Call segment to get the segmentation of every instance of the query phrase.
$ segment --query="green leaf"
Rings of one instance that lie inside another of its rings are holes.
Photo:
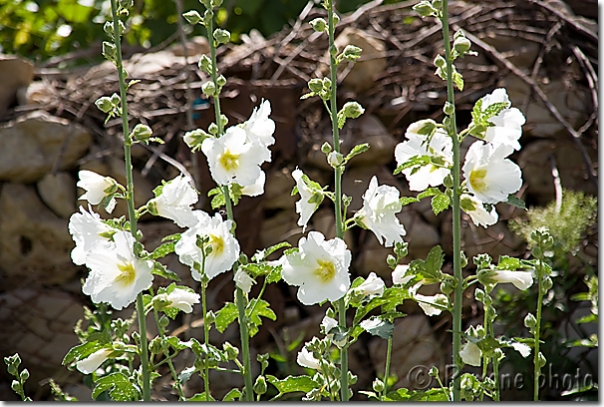
[[[443,193],[439,193],[433,197],[431,203],[432,209],[435,215],[437,215],[449,208],[450,204],[450,200],[449,196]]]
[[[166,256],[174,252],[175,242],[168,242],[162,244],[158,247],[150,254],[149,258],[154,260],[165,257]]]
[[[185,342],[181,341],[178,337],[173,336],[169,336],[171,337],[166,338],[166,341],[174,350],[179,351],[186,349],[190,349],[192,345],[193,344],[189,341]]]
[[[515,196],[516,195],[509,194],[506,203],[515,207],[527,210],[525,202],[521,199]]]
[[[65,365],[70,363],[76,360],[81,360],[87,357],[93,353],[107,346],[101,343],[97,340],[93,340],[76,346],[70,349],[63,359],[62,364]]]
[[[279,282],[282,278],[282,273],[281,275],[282,267],[280,266],[273,269],[266,278],[267,278],[267,283],[275,283]]]
[[[459,91],[463,91],[464,87],[464,82],[463,78],[461,74],[457,72],[454,72],[453,75],[453,81]]]
[[[497,103],[493,103],[486,108],[482,114],[482,118],[483,120],[487,120],[497,115],[502,111],[506,109],[510,106],[510,102],[495,102]]]
[[[403,207],[412,203],[415,203],[420,201],[420,199],[413,197],[401,197],[399,200],[399,201]]]
[[[391,392],[386,395],[386,401],[449,401],[446,393],[444,389],[438,388],[434,388],[426,390],[409,390],[405,388],[402,388],[395,391]]]
[[[424,263],[426,275],[427,274],[430,276],[436,276],[440,274],[444,261],[445,256],[442,249],[439,244],[431,249]]]
[[[223,397],[222,401],[224,402],[229,401],[234,401],[239,400],[242,394],[240,390],[236,388],[235,388],[231,390]]]
[[[215,325],[217,330],[222,334],[230,324],[237,319],[238,315],[238,311],[237,307],[234,303],[228,302],[223,308],[216,313]]]
[[[431,187],[429,188],[417,195],[417,199],[421,199],[420,200],[426,197],[434,196],[439,194],[442,192],[437,188]]]
[[[181,280],[179,276],[174,272],[168,269],[162,264],[156,261],[154,261],[154,268],[152,272],[152,274],[157,275],[164,278],[175,281],[179,281]]]
[[[256,252],[252,258],[252,261],[257,262],[259,262],[265,260],[273,253],[278,250],[285,247],[291,247],[291,244],[287,242],[281,242],[279,243],[274,245],[269,247],[269,248],[262,250]]]
[[[178,374],[178,380],[181,385],[185,384],[192,376],[197,370],[194,366],[189,367],[185,368]]]
[[[282,380],[277,379],[275,376],[270,375],[266,375],[267,381],[276,387],[280,394],[283,394],[295,392],[302,392],[307,393],[316,388],[321,386],[309,376],[305,375],[301,376],[289,376]]]
[[[395,170],[393,174],[397,175],[407,168],[418,167],[420,167],[426,165],[430,163],[430,157],[426,155],[427,156],[414,156],[409,159],[404,163],[398,166]]]
[[[215,210],[226,205],[226,200],[223,189],[221,187],[218,187],[214,188],[208,192],[208,197],[213,197],[211,201],[211,207],[214,211]]]
[[[397,306],[401,304],[406,299],[412,298],[407,289],[400,287],[393,286],[385,289],[381,297],[374,298],[365,305],[358,308],[354,318],[353,325],[357,325],[366,315],[374,309],[380,306],[382,307],[382,311],[387,313],[395,311]]]
[[[514,257],[510,257],[506,255],[503,255],[499,257],[499,259],[498,264],[496,268],[499,270],[510,270],[514,271],[522,268],[522,265],[520,259]]]
[[[197,402],[210,401],[217,401],[209,394],[206,398],[206,393],[204,392],[196,394],[194,396],[186,400],[189,401]]]
[[[341,111],[337,113],[338,128],[341,130],[343,127],[345,123],[347,118],[343,110],[341,110]]]
[[[273,310],[269,308],[270,304],[266,301],[261,299],[252,299],[248,305],[246,310],[246,314],[248,314],[251,309],[251,314],[247,315],[249,321],[249,334],[251,338],[258,332],[258,328],[262,323],[261,317],[269,318],[274,321],[278,318],[277,317]]]
[[[104,391],[109,390],[109,396],[115,401],[134,401],[140,399],[140,393],[138,388],[131,382],[127,376],[120,372],[116,372],[108,375],[99,379],[98,379],[92,392],[92,398],[95,399]]]
[[[393,333],[394,329],[394,324],[390,322],[383,320],[377,316],[373,316],[366,321],[361,322],[360,326],[372,335],[374,336],[378,336],[384,339],[388,339],[392,338]]]
[[[351,159],[357,155],[361,154],[369,150],[370,147],[368,143],[364,143],[359,145],[355,145],[351,151],[345,158],[344,163],[346,163]]]

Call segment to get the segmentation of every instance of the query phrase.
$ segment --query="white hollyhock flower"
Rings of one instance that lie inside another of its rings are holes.
[[[346,339],[345,339],[338,341],[334,340],[334,336],[333,334],[329,334],[329,331],[335,327],[338,326],[338,322],[334,319],[326,315],[323,319],[321,323],[321,327],[323,328],[323,332],[325,333],[327,338],[333,342],[336,346],[341,347],[346,343]]]
[[[401,265],[397,265],[395,269],[393,270],[392,275],[393,284],[399,284],[404,285],[414,277],[413,275],[408,274],[409,266],[410,265],[403,264]]]
[[[507,201],[507,196],[519,190],[522,184],[521,171],[517,165],[507,158],[513,151],[511,147],[504,145],[495,147],[491,144],[485,143],[481,141],[476,141],[470,147],[466,155],[463,171],[467,184],[468,189],[474,194],[477,199],[485,203],[489,203],[494,204]]]
[[[265,172],[261,171],[259,176],[256,180],[254,184],[248,186],[242,187],[241,194],[247,196],[253,197],[261,195],[264,193],[264,186],[266,181],[266,177]]]
[[[94,352],[84,359],[81,360],[76,363],[76,367],[81,373],[86,374],[90,374],[96,371],[100,367],[102,363],[108,359],[108,356],[114,351],[111,349],[103,348]]]
[[[418,303],[418,304],[427,316],[432,316],[439,315],[443,310],[443,308],[433,305],[434,304],[442,305],[445,309],[448,305],[448,297],[443,294],[438,294],[431,296],[427,296],[419,294],[414,294],[414,297]]]
[[[105,234],[109,234],[118,230],[110,227],[101,220],[100,216],[89,207],[89,213],[80,205],[80,213],[75,213],[70,217],[68,229],[76,245],[71,253],[72,262],[77,265],[83,265],[86,261],[86,257],[95,243],[99,241],[108,241],[108,238],[100,235]]]
[[[378,186],[378,181],[375,175],[371,180],[367,190],[363,196],[364,203],[363,206],[355,216],[354,218],[374,233],[379,242],[387,247],[391,247],[396,242],[401,242],[403,237],[407,232],[396,216],[396,213],[401,212],[402,206],[399,200],[400,194],[399,190],[392,186],[384,185]]]
[[[77,182],[77,186],[87,191],[78,198],[81,200],[86,200],[93,205],[98,205],[103,199],[107,195],[106,190],[110,190],[116,188],[117,182],[110,177],[104,177],[92,171],[86,170],[82,170],[78,172],[79,181]],[[109,203],[106,209],[108,213],[112,212],[116,204],[115,198],[112,198]]]
[[[371,272],[365,281],[354,289],[356,290],[364,295],[376,295],[381,296],[385,289],[385,283],[381,278],[377,276],[375,272]]]
[[[179,227],[190,227],[194,225],[197,220],[191,207],[198,199],[198,193],[189,182],[185,175],[179,175],[161,187],[161,193],[149,201],[147,205],[152,208],[152,213],[157,213],[159,216],[173,220]]]
[[[488,127],[485,134],[485,140],[490,142],[496,146],[502,145],[507,145],[511,147],[515,150],[520,150],[521,147],[519,142],[522,132],[521,127],[525,124],[526,120],[524,116],[518,108],[506,108],[496,115],[487,120],[495,126]],[[482,98],[481,110],[484,112],[488,107],[495,103],[506,103],[510,106],[510,101],[505,89],[500,88]]]
[[[120,310],[133,302],[139,293],[151,286],[153,278],[152,272],[153,268],[153,262],[149,260],[141,260],[134,255],[133,250],[135,239],[130,233],[123,231],[117,231],[113,237],[114,242],[107,242],[99,241],[93,246],[86,259],[86,263],[91,271],[83,287],[83,293],[91,296],[93,303],[107,302],[116,310]]]
[[[190,267],[192,272],[192,277],[197,281],[201,281],[201,273],[194,267],[197,262],[201,268],[204,261],[204,256],[201,249],[197,245],[197,236],[205,237],[209,237],[209,244],[213,250],[205,257],[205,273],[210,280],[217,276],[217,275],[230,269],[239,256],[240,247],[237,241],[230,231],[232,226],[232,220],[223,221],[221,215],[217,213],[212,217],[202,211],[197,210],[193,212],[197,218],[197,223],[182,234],[180,239],[175,246],[175,253],[178,255],[180,262]]]
[[[181,310],[186,313],[191,313],[193,310],[193,305],[200,302],[200,295],[189,290],[177,287],[173,291],[167,294],[162,298],[167,301],[168,305],[166,306],[177,308]]]
[[[462,360],[465,364],[478,367],[481,365],[481,361],[482,353],[479,347],[475,343],[471,342],[467,342],[467,343],[463,345],[461,350],[459,354]]]
[[[259,166],[263,163],[262,152],[263,147],[257,144],[247,141],[246,131],[239,127],[229,127],[223,136],[217,139],[213,138],[207,138],[202,144],[202,151],[206,155],[212,177],[217,184],[224,185],[236,183],[244,187],[249,186],[254,184],[260,175],[261,170]]]
[[[255,108],[248,120],[239,126],[246,132],[247,140],[254,144],[258,144],[264,148],[258,151],[262,155],[263,162],[271,160],[271,151],[267,148],[275,143],[273,136],[275,129],[275,124],[273,120],[268,117],[271,113],[271,108],[270,101],[266,100],[261,102],[259,107]]]
[[[473,222],[477,227],[481,225],[485,227],[495,224],[498,220],[498,215],[494,205],[489,213],[485,208],[483,204],[473,196],[466,194],[462,194],[460,199],[461,203],[461,207],[471,218]]]
[[[419,168],[415,167],[407,168],[401,172],[405,175],[409,183],[410,190],[415,191],[422,191],[426,189],[430,186],[438,186],[442,184],[445,178],[450,172],[453,160],[452,141],[444,130],[440,129],[436,129],[429,146],[427,142],[427,136],[418,133],[425,124],[424,120],[410,124],[405,134],[408,140],[398,144],[395,149],[395,158],[398,166],[402,165],[415,156],[429,156],[440,161],[445,168],[431,164],[426,165]]]
[[[296,183],[301,199],[295,203],[295,208],[300,217],[297,224],[302,227],[304,232],[310,218],[317,209],[321,202],[309,202],[314,195],[312,189],[308,187],[303,178],[303,172],[297,168],[292,172],[292,176],[296,182]]]
[[[238,269],[233,277],[237,287],[247,294],[251,291],[252,284],[256,284],[256,281],[244,271],[242,269]]]
[[[319,360],[314,357],[312,352],[305,347],[303,347],[297,356],[297,362],[300,366],[309,368],[317,370],[321,370],[320,364]]]
[[[525,290],[529,288],[533,283],[532,271],[522,271],[500,270],[490,270],[485,272],[484,276],[481,276],[482,279],[488,282],[493,283],[511,283],[520,290]]]
[[[299,240],[299,251],[284,256],[282,274],[284,281],[291,285],[299,286],[297,297],[304,305],[312,305],[327,300],[334,302],[344,296],[350,287],[350,279],[349,268],[351,260],[351,254],[343,240],[336,238],[327,241],[321,232],[311,231],[307,238],[303,237]]]

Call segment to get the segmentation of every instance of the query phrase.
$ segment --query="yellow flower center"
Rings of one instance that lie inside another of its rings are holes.
[[[210,235],[210,242],[212,249],[212,254],[215,255],[220,255],[224,250],[225,243],[222,237],[213,235]]]
[[[219,160],[220,164],[225,170],[230,171],[231,171],[239,167],[239,155],[237,154],[233,154],[230,150],[226,150],[220,157]]]
[[[136,272],[132,263],[130,262],[123,264],[119,264],[117,266],[121,273],[115,280],[115,282],[125,287],[131,285],[134,281],[136,276]]]
[[[320,279],[322,283],[327,283],[334,278],[336,272],[334,264],[330,261],[318,260],[319,267],[313,273]]]
[[[473,189],[478,192],[482,192],[486,189],[487,185],[485,181],[485,178],[487,174],[487,169],[475,169],[477,170],[472,170],[469,177],[469,181]]]

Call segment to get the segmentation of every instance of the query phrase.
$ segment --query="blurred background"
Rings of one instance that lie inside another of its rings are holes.
[[[32,376],[25,390],[36,400],[51,399],[49,378],[81,400],[90,400],[90,381],[60,365],[65,353],[79,342],[72,328],[93,305],[80,289],[88,271],[71,263],[70,252],[74,245],[67,229],[68,219],[82,203],[76,188],[77,172],[84,168],[124,181],[120,119],[107,121],[93,102],[118,91],[115,67],[102,59],[103,23],[111,12],[108,0],[0,0],[0,324],[0,357],[19,353]],[[499,1],[451,1],[450,13],[453,30],[463,29],[478,55],[458,60],[455,65],[466,81],[464,91],[456,93],[460,129],[469,124],[472,104],[498,87],[505,87],[512,102],[527,118],[519,151],[510,157],[522,167],[524,183],[517,196],[527,202],[528,211],[498,204],[499,223],[487,229],[477,227],[467,218],[463,218],[463,249],[469,259],[480,252],[529,258],[528,236],[535,227],[548,226],[557,243],[552,258],[554,287],[544,302],[543,352],[548,362],[541,400],[597,400],[597,391],[572,392],[563,378],[572,375],[572,385],[598,383],[597,308],[598,235],[597,226],[598,164],[598,34],[596,1],[503,0]],[[322,104],[314,99],[300,100],[309,79],[326,75],[327,38],[314,33],[307,22],[326,13],[316,3],[303,0],[225,0],[217,15],[218,25],[232,32],[232,42],[218,49],[219,70],[228,80],[220,101],[231,126],[246,120],[263,98],[271,101],[276,128],[272,162],[264,165],[267,178],[263,197],[242,199],[236,208],[237,236],[246,254],[285,240],[295,245],[302,235],[294,208],[292,171],[297,167],[324,186],[332,183],[331,169],[319,147],[331,137],[331,126]],[[433,59],[442,49],[442,37],[434,20],[418,18],[410,8],[417,2],[343,0],[337,3],[341,20],[336,33],[339,49],[351,43],[364,49],[359,63],[340,67],[338,103],[356,99],[367,109],[361,119],[348,121],[342,132],[344,153],[359,143],[370,143],[370,151],[352,160],[344,176],[343,191],[353,198],[349,216],[361,207],[361,197],[373,175],[411,196],[405,177],[391,175],[396,166],[392,152],[411,122],[429,117],[441,121],[446,85],[434,74]],[[128,93],[130,124],[147,123],[166,144],[158,147],[134,146],[136,203],[142,205],[153,196],[152,188],[184,171],[192,175],[201,193],[199,208],[211,211],[206,192],[214,187],[203,154],[192,155],[181,139],[186,130],[207,127],[214,117],[213,106],[199,90],[207,76],[196,67],[201,55],[210,51],[201,26],[192,29],[180,16],[185,11],[203,8],[196,0],[135,0],[124,42],[125,65],[131,79],[140,80]],[[270,284],[264,296],[278,315],[276,321],[267,320],[252,341],[253,352],[271,354],[269,373],[279,377],[302,371],[294,359],[303,342],[317,335],[326,307],[300,305],[291,286]],[[399,309],[409,315],[396,321],[392,372],[398,376],[391,384],[415,388],[407,373],[416,365],[445,367],[450,360],[450,314],[427,318],[414,302],[404,302]],[[451,216],[448,211],[434,217],[428,200],[405,207],[399,216],[406,229],[410,252],[404,262],[425,257],[433,245],[441,245],[447,255],[446,272],[452,272]],[[506,284],[495,291],[501,335],[527,336],[522,319],[536,308],[536,287],[523,293]],[[370,232],[354,229],[344,236],[353,253],[352,278],[375,272],[391,285],[390,271],[385,260],[390,250],[381,247]],[[370,388],[376,373],[383,371],[387,343],[378,337],[363,336],[351,349],[351,370],[359,376],[354,399],[366,399],[356,391]],[[532,362],[509,349],[501,373],[524,374],[523,384],[503,393],[503,400],[527,400],[532,398]],[[172,222],[144,216],[140,224],[147,250],[153,250],[164,236],[181,231]],[[216,311],[233,298],[232,276],[225,273],[210,283],[209,308]],[[200,309],[173,322],[169,330],[185,339],[203,335]],[[310,228],[335,237],[333,209],[326,201],[311,220]],[[482,323],[482,312],[468,290],[464,305],[464,325]],[[216,374],[216,398],[242,383],[239,376]],[[157,400],[175,400],[168,377],[158,380],[154,396]],[[170,256],[164,264],[196,289],[189,271]],[[0,400],[15,400],[6,371],[0,367]],[[239,342],[235,324],[222,334],[212,331],[212,343]],[[202,381],[193,377],[187,384],[190,395],[200,392]],[[193,363],[185,355],[176,362],[178,370]],[[125,205],[118,204],[114,216],[125,215]],[[112,315],[130,318],[132,308]],[[436,287],[423,287],[422,294],[435,294]],[[156,276],[156,286],[169,284]],[[462,155],[472,141],[462,144]],[[474,273],[471,262],[465,272]]]

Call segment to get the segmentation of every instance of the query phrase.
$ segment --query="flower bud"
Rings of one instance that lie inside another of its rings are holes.
[[[239,354],[239,350],[233,346],[228,342],[223,343],[223,349],[225,352],[228,360],[233,360],[237,358]]]
[[[219,75],[217,79],[217,82],[218,86],[223,87],[225,86],[227,81],[224,75]]]
[[[539,352],[538,358],[538,362],[539,368],[543,368],[545,366],[547,361],[543,353]]]
[[[361,57],[362,49],[353,45],[347,45],[344,50],[342,54],[343,58],[349,61],[353,62],[357,59]]]
[[[225,44],[229,42],[230,40],[231,33],[227,30],[221,29],[219,28],[214,31],[213,36],[215,40],[216,40],[218,44]]]
[[[221,113],[220,119],[221,117],[221,123],[224,129],[226,127],[228,123],[228,119],[226,115],[222,114]]]
[[[134,128],[131,134],[131,138],[136,140],[139,141],[146,141],[152,136],[153,132],[151,128],[149,126],[142,124],[138,123]]]
[[[113,59],[117,54],[117,52],[115,44],[105,41],[104,41],[102,45],[102,53],[105,57],[109,59]]]
[[[209,326],[215,322],[216,318],[216,317],[213,311],[208,311],[204,319],[205,321],[208,325]]]
[[[323,81],[320,79],[314,78],[316,79],[312,79],[308,82],[308,86],[311,91],[315,93],[318,93],[322,91],[323,89]]]
[[[152,354],[160,354],[163,350],[162,342],[160,337],[155,337],[150,341],[149,345],[149,349]]]
[[[220,7],[223,3],[223,0],[211,0],[211,6],[212,8],[216,8]]]
[[[439,375],[439,370],[436,366],[432,366],[429,371],[428,373],[430,377],[438,377]]]
[[[330,79],[328,78],[323,78],[322,83],[323,81],[323,88],[325,91],[329,91],[331,90],[331,86],[332,84]]]
[[[524,319],[524,326],[527,328],[532,332],[535,330],[536,326],[536,320],[534,316],[530,313],[528,313]]]
[[[315,31],[319,32],[323,32],[327,29],[327,25],[326,21],[322,18],[317,18],[311,21],[310,20],[310,24]]]
[[[342,109],[343,110],[346,117],[354,119],[358,118],[361,114],[363,114],[365,110],[364,109],[359,103],[355,102],[346,102]]]
[[[113,22],[109,21],[108,21],[103,25],[103,29],[106,34],[111,38],[114,38],[114,29]]]
[[[24,369],[20,374],[20,376],[21,382],[25,382],[29,377],[30,375],[28,370],[26,369]]]
[[[212,69],[212,62],[210,58],[205,54],[201,56],[201,57],[198,64],[200,70],[201,70],[209,74],[211,73]]]
[[[462,36],[458,37],[460,38],[455,39],[454,44],[453,43],[454,48],[458,53],[463,55],[464,54],[468,52],[471,47],[471,42],[466,38]]]
[[[100,97],[95,103],[98,109],[105,113],[109,113],[114,107],[114,105],[112,102],[111,98],[107,97]]]
[[[210,97],[215,96],[216,90],[216,88],[213,82],[212,81],[208,81],[202,85],[202,90],[205,95],[210,96]]]
[[[544,294],[548,292],[553,286],[553,283],[550,277],[548,276],[546,276],[543,280],[542,288]]]
[[[190,24],[195,25],[201,22],[202,18],[200,14],[195,10],[191,10],[183,14],[183,16],[189,23]]]
[[[326,142],[322,145],[321,150],[324,154],[329,154],[332,150],[332,149],[331,145],[327,142]]]
[[[342,154],[335,151],[333,151],[328,154],[328,163],[334,168],[339,167],[343,162],[344,158]]]
[[[446,61],[441,55],[437,55],[434,60],[434,65],[438,68],[442,68],[446,65]]]
[[[333,16],[334,22],[334,26],[338,24],[340,21],[340,17],[334,12]]]
[[[200,129],[195,129],[184,134],[183,139],[188,146],[193,149],[200,147],[203,142],[206,138],[211,137],[208,133]]]
[[[261,395],[266,393],[267,389],[267,385],[264,376],[258,376],[255,383],[253,387],[253,390],[256,394]]]
[[[385,387],[384,382],[377,378],[373,381],[373,382],[372,386],[374,391],[377,393],[381,393],[384,389]]]
[[[209,8],[204,12],[202,23],[205,27],[209,27],[211,25],[214,14],[211,8],[207,7]]]
[[[164,315],[159,319],[158,324],[160,327],[165,328],[169,325],[169,319]]]
[[[453,104],[452,104],[447,101],[444,106],[443,108],[443,112],[448,116],[450,116],[455,112],[455,108]]]
[[[209,133],[212,135],[217,135],[218,131],[218,125],[217,127],[216,123],[211,123],[208,128]]]
[[[437,11],[429,1],[425,0],[424,0],[412,7],[413,10],[421,17],[426,17],[434,15],[436,15]]]
[[[14,392],[19,393],[20,393],[22,388],[21,384],[17,380],[13,380],[11,384],[11,388]]]

